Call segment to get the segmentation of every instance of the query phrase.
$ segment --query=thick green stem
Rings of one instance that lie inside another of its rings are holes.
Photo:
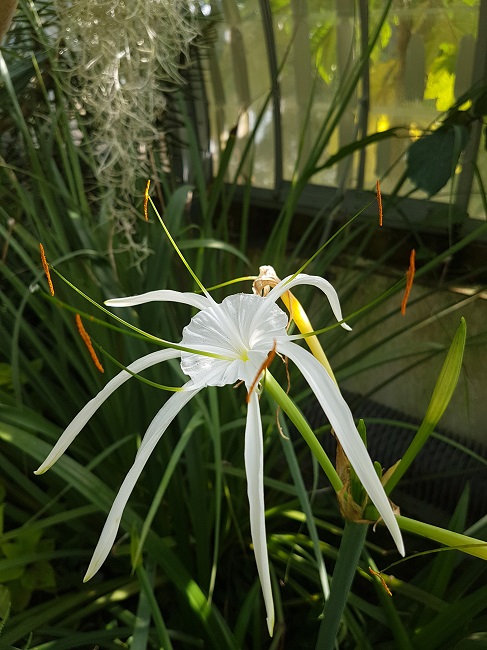
[[[401,530],[413,533],[445,545],[453,549],[458,550],[481,559],[487,560],[487,542],[445,529],[441,528],[405,517],[401,515],[397,515],[396,517]]]
[[[316,646],[316,650],[333,650],[341,618],[348,598],[358,562],[362,551],[368,529],[367,525],[346,521],[331,584],[330,595],[325,605],[324,615],[321,623]]]
[[[270,395],[275,400],[297,428],[305,440],[317,460],[327,476],[334,490],[338,492],[342,489],[343,485],[332,463],[323,449],[320,443],[301,412],[270,373],[268,370],[265,376],[265,389]]]

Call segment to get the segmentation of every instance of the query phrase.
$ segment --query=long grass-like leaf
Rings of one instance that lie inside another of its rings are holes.
[[[385,490],[389,494],[398,483],[437,425],[450,401],[457,384],[461,368],[466,338],[466,324],[463,317],[453,340],[437,381],[424,419],[415,437],[404,454],[398,466],[385,486]]]
[[[177,588],[190,608],[198,618],[200,623],[217,647],[226,648],[236,648],[233,638],[222,617],[214,607],[208,606],[206,598],[198,585],[189,575],[167,543],[152,532],[146,543],[146,548],[154,557],[157,562],[174,583]],[[97,505],[103,512],[108,512],[110,508],[115,494],[109,487],[90,472],[64,455],[53,468],[53,472],[71,484],[92,503]],[[5,425],[0,425],[0,439],[19,448],[26,449],[31,457],[39,463],[47,454],[49,447],[46,443],[19,429]],[[121,526],[129,528],[134,524],[140,525],[141,521],[130,508],[126,508]]]

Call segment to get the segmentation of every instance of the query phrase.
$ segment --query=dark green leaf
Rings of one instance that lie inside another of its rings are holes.
[[[443,188],[454,173],[461,153],[467,144],[469,133],[468,128],[463,125],[445,126],[421,138],[412,144],[408,151],[407,162],[407,175],[416,188],[424,190],[430,197]]]

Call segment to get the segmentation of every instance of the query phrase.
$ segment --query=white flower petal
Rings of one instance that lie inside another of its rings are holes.
[[[389,530],[400,553],[404,556],[405,551],[401,533],[387,496],[378,478],[367,450],[358,432],[350,410],[339,390],[322,365],[316,360],[314,356],[294,343],[285,343],[278,348],[281,353],[289,357],[298,367],[312,389],[326,414],[345,453],[368,494]]]
[[[239,379],[240,374],[239,369],[241,363],[238,359],[233,361],[221,360],[195,354],[189,354],[181,360],[181,368],[183,372],[191,378],[196,386],[223,386],[236,383]]]
[[[167,349],[157,351],[140,358],[127,367],[130,372],[123,370],[106,384],[106,385],[97,395],[88,402],[67,427],[45,460],[41,465],[34,473],[39,475],[48,470],[60,457],[80,432],[89,420],[97,410],[110,395],[126,381],[132,378],[132,373],[139,373],[145,369],[163,361],[179,357],[181,353],[177,350]]]
[[[270,636],[273,635],[275,617],[266,540],[263,471],[263,441],[262,428],[258,398],[255,392],[251,396],[248,408],[245,436],[245,467],[247,479],[250,516],[250,528],[255,557],[265,603],[267,618],[267,623]]]
[[[343,318],[339,299],[336,291],[330,282],[318,276],[304,274],[300,274],[290,281],[291,275],[284,279],[271,290],[264,300],[274,302],[283,294],[287,291],[298,285],[309,285],[317,287],[327,296],[334,315],[337,321],[342,321]],[[257,320],[261,318],[261,314],[256,312],[251,327],[255,327]],[[341,323],[342,327],[347,330],[352,330],[346,323]],[[265,306],[261,306],[260,311],[265,310]]]
[[[165,431],[180,411],[187,403],[200,389],[193,389],[173,394],[155,416],[146,432],[133,464],[126,476],[115,499],[106,521],[91,561],[84,578],[84,583],[93,577],[106,559],[115,540],[125,506],[142,471],[153,450]]]
[[[186,304],[201,309],[205,309],[213,303],[207,297],[189,292],[181,292],[170,290],[156,290],[133,296],[109,299],[105,301],[105,305],[112,307],[126,307],[133,306],[149,302],[176,302]]]

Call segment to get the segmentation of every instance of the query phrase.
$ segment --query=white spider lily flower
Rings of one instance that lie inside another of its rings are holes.
[[[360,437],[349,408],[335,383],[314,356],[294,342],[299,336],[287,335],[288,315],[276,305],[276,300],[286,291],[300,284],[314,285],[326,294],[337,321],[343,321],[337,294],[331,284],[320,277],[300,274],[284,279],[264,297],[251,294],[233,294],[217,304],[211,297],[173,291],[155,291],[132,297],[108,300],[106,304],[113,307],[128,307],[151,301],[174,301],[187,304],[200,310],[184,329],[180,346],[190,351],[171,349],[155,352],[134,362],[110,381],[101,392],[86,405],[67,428],[36,473],[42,474],[58,459],[104,401],[123,383],[146,368],[171,358],[180,357],[182,371],[191,378],[181,389],[169,398],[148,427],[131,468],[125,478],[110,511],[84,580],[91,578],[103,564],[114,542],[125,506],[137,480],[156,444],[182,408],[204,387],[232,385],[242,380],[249,392],[244,457],[248,488],[251,536],[266,609],[268,629],[272,636],[275,618],[266,541],[263,471],[263,438],[258,395],[254,388],[257,379],[262,379],[268,355],[273,350],[286,356],[296,364],[315,394],[360,480],[390,531],[400,553],[404,555],[404,547],[400,531],[389,501],[379,480],[365,446]],[[341,326],[350,329],[346,323]]]

